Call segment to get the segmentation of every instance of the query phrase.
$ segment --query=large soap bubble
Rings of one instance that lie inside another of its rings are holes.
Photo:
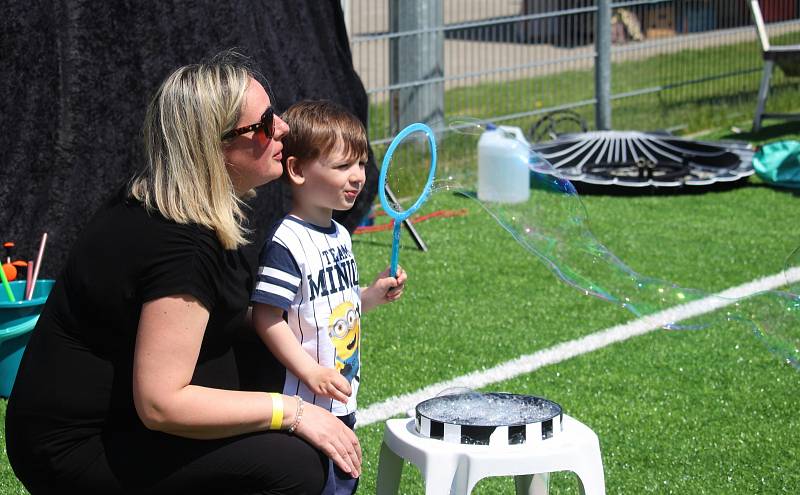
[[[434,191],[455,191],[473,199],[526,250],[545,264],[552,273],[584,295],[600,298],[627,310],[639,317],[660,313],[666,320],[660,324],[666,329],[681,330],[695,330],[726,322],[740,322],[752,331],[771,351],[796,368],[800,368],[800,300],[797,283],[800,278],[800,248],[788,257],[780,283],[771,282],[778,290],[759,290],[758,286],[748,291],[713,294],[703,290],[681,287],[668,281],[639,274],[603,245],[589,229],[586,209],[572,184],[559,176],[551,165],[533,150],[525,148],[524,155],[516,158],[528,166],[530,172],[531,200],[515,204],[481,201],[472,190],[453,180],[437,180]],[[476,134],[484,131],[485,127],[481,122],[468,119],[453,122],[451,128],[459,133]]]

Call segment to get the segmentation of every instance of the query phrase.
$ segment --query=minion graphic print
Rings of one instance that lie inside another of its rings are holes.
[[[344,302],[334,309],[329,319],[329,336],[336,350],[335,361],[335,368],[351,382],[357,375],[359,368],[360,322],[360,316],[356,307],[350,302]]]
[[[334,220],[328,228],[314,225],[290,215],[283,218],[268,236],[260,256],[256,283],[251,300],[256,303],[267,304],[283,309],[289,327],[305,351],[320,365],[338,370],[351,384],[352,393],[346,404],[313,393],[307,386],[288,370],[285,375],[283,393],[290,395],[300,395],[304,400],[324,408],[340,417],[355,412],[360,372],[361,304],[358,272],[348,231]]]

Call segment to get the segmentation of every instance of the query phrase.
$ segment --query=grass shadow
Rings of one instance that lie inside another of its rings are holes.
[[[791,136],[797,138],[800,134],[800,122],[787,122],[789,121],[764,126],[757,132],[753,132],[752,130],[739,133],[728,132],[728,133],[716,136],[717,139],[726,139],[743,140],[757,143],[761,143]]]
[[[618,196],[623,197],[646,196],[656,196],[660,197],[697,195],[715,192],[723,192],[750,186],[748,178],[744,178],[736,181],[718,182],[703,186],[681,186],[671,187],[649,186],[638,187],[618,185],[600,185],[575,182],[573,184],[579,195],[588,196]]]

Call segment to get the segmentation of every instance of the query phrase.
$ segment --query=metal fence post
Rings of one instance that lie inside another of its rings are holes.
[[[413,83],[409,86],[391,90],[390,97],[390,131],[394,135],[407,125],[416,122],[423,122],[435,129],[444,123],[444,86],[441,80],[444,74],[443,13],[443,0],[390,0],[389,20],[391,33],[418,32],[411,34],[392,37],[390,43],[390,85]],[[440,82],[426,83],[425,80],[438,78]]]
[[[611,77],[611,0],[597,0],[595,47],[596,54],[595,59],[595,87],[596,109],[595,125],[598,130],[611,130]]]

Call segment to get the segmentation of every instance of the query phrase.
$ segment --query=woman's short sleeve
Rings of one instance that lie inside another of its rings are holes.
[[[219,283],[224,255],[224,251],[213,232],[194,226],[170,224],[160,234],[160,239],[151,239],[152,249],[148,249],[150,259],[143,260],[143,268],[140,279],[140,292],[143,302],[174,295],[187,294],[196,298],[210,313],[219,295]]]

